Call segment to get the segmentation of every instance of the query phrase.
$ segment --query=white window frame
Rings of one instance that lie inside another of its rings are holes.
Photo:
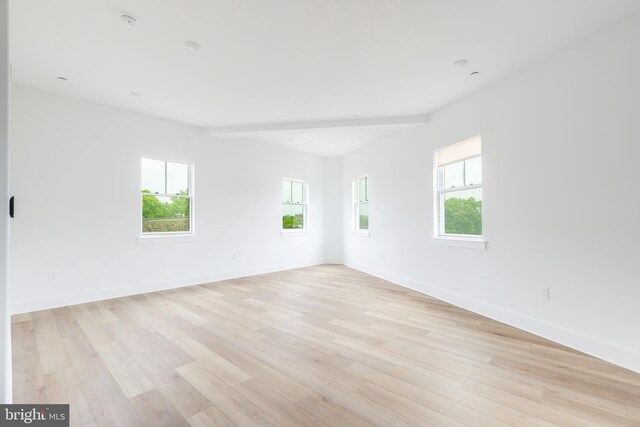
[[[352,223],[353,227],[352,229],[355,234],[360,235],[369,236],[370,230],[371,206],[369,198],[369,176],[365,174],[352,179],[352,216],[353,214]],[[360,214],[360,203],[362,203],[360,196],[359,183],[362,179],[366,179],[366,192],[364,200],[368,205],[369,209],[368,216],[369,217],[367,229],[361,229],[359,220]]]
[[[302,203],[293,203],[291,202],[287,203],[281,200],[280,209],[281,209],[280,216],[280,221],[281,235],[285,236],[294,234],[299,235],[307,234],[309,229],[309,211],[308,207],[309,203],[309,186],[305,180],[285,177],[281,178],[281,189],[280,193],[282,193],[282,184],[284,181],[288,181],[292,183],[301,183],[303,186],[303,199]],[[303,228],[297,229],[287,229],[283,228],[282,219],[282,209],[284,205],[303,205]]]
[[[175,160],[168,160],[149,157],[141,157],[140,164],[142,165],[143,160],[150,160],[164,162],[165,166],[165,193],[141,193],[143,176],[142,175],[142,166],[141,167],[139,190],[140,194],[140,203],[139,207],[140,217],[140,222],[139,226],[140,238],[177,237],[186,237],[195,236],[195,221],[194,214],[195,210],[194,170],[194,163]],[[189,198],[189,231],[165,232],[143,232],[143,196],[170,197]],[[183,164],[188,166],[188,184],[189,194],[185,196],[183,195],[168,194],[166,190],[167,186],[167,163]]]
[[[477,158],[482,162],[482,154],[456,160],[446,164],[441,165],[437,167],[437,201],[438,211],[436,216],[437,220],[436,227],[436,238],[455,238],[467,240],[472,240],[483,241],[483,235],[454,234],[445,232],[445,197],[447,194],[474,189],[482,189],[482,184],[465,185],[456,187],[445,188],[445,167],[457,163],[462,162],[463,172],[463,183],[466,182],[466,161]],[[481,221],[484,221],[484,215],[481,215]],[[484,226],[483,231],[484,234]]]

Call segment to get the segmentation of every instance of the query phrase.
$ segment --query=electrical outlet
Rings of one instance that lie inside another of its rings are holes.
[[[56,280],[57,276],[56,272],[54,271],[49,271],[47,274],[48,281],[49,280]]]
[[[540,290],[540,295],[541,299],[545,300],[549,300],[550,298],[550,289],[547,287],[541,287]]]

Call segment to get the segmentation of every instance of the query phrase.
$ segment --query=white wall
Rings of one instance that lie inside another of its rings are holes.
[[[342,263],[342,258],[343,240],[342,235],[343,231],[342,224],[342,194],[341,190],[342,182],[342,158],[324,158],[324,187],[325,191],[324,200],[324,257],[327,262],[336,263]]]
[[[295,267],[323,262],[324,159],[281,148],[244,140],[224,141],[205,136],[196,128],[22,87],[15,87],[12,99],[12,190],[17,202],[16,217],[13,221],[11,249],[11,306],[14,313],[54,306]],[[195,166],[195,226],[198,237],[193,241],[158,244],[138,244],[140,221],[140,157],[194,162]],[[281,237],[281,180],[283,176],[308,180],[311,195],[310,234],[298,237]],[[48,280],[48,271],[56,271],[57,280]]]
[[[0,342],[1,346],[0,353],[0,402],[5,403],[11,402],[11,349],[10,326],[8,304],[8,262],[9,228],[8,203],[9,195],[9,80],[9,0],[0,0]]]
[[[640,180],[640,39],[640,17],[632,17],[432,115],[432,122],[421,128],[391,132],[344,159],[344,257],[347,264],[553,339],[640,372],[640,194],[636,188]],[[433,245],[433,150],[479,134],[483,136],[484,190],[484,229],[489,249],[485,251]],[[364,173],[370,174],[371,236],[369,240],[350,234],[350,179]],[[539,298],[540,286],[551,287],[550,302]]]

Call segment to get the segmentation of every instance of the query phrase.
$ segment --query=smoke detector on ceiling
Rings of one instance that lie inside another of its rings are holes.
[[[185,41],[184,44],[184,46],[188,49],[192,51],[196,51],[200,49],[201,49],[201,45],[196,42],[192,41]]]
[[[131,26],[136,26],[137,22],[137,19],[132,16],[127,14],[123,14],[122,16],[121,14],[121,20]]]

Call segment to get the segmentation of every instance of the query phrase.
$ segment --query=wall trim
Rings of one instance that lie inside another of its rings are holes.
[[[9,197],[11,196],[10,189],[10,172],[11,164],[10,160],[11,138],[10,130],[11,100],[10,36],[10,10],[11,6],[9,0],[0,0],[0,140],[0,270],[0,403],[12,404],[12,357],[11,324],[9,304],[9,293],[10,283],[9,279],[10,257],[9,243],[10,239]]]
[[[453,292],[409,278],[374,268],[349,260],[345,260],[344,265],[395,284],[424,294],[517,328],[579,351],[627,369],[640,373],[640,352],[565,328],[537,319],[533,318]]]
[[[9,311],[12,315],[60,307],[104,300],[165,290],[186,287],[263,274],[324,264],[336,264],[335,260],[320,259],[262,266],[238,270],[225,271],[203,275],[185,277],[162,281],[136,284],[113,288],[106,288],[45,298],[16,301],[10,303]]]

